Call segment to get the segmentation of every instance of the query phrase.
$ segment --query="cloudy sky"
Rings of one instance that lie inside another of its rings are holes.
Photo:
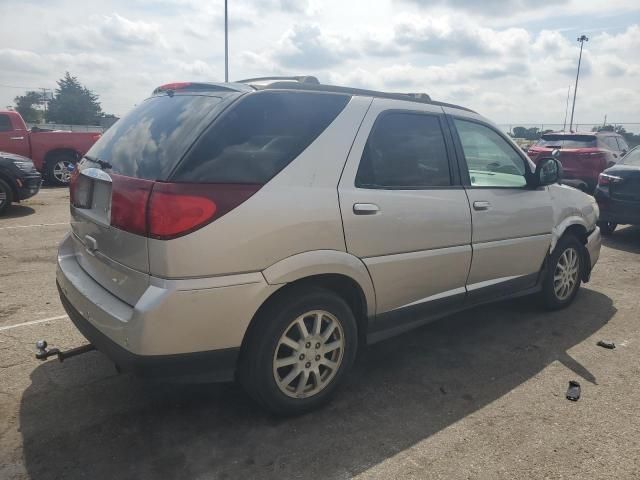
[[[350,0],[230,0],[230,79],[273,74],[314,74],[323,82],[395,91],[427,92],[434,98],[471,107],[500,123],[563,122],[567,88],[574,82],[578,51],[576,37],[583,33],[591,37],[585,48],[576,115],[578,122],[600,122],[606,113],[611,122],[640,122],[640,2],[636,0]],[[121,115],[162,83],[184,80],[220,81],[224,75],[223,0],[118,0],[102,2],[65,0],[0,0],[0,109],[12,104],[21,87],[55,87],[55,81],[67,70],[100,95],[104,111]]]

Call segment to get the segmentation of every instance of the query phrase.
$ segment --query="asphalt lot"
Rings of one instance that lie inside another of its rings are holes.
[[[34,342],[41,338],[66,349],[84,343],[59,304],[54,281],[56,244],[68,229],[68,197],[65,189],[47,189],[0,220],[0,479],[99,479],[352,478],[449,478],[456,479],[541,478],[640,479],[640,228],[623,228],[607,241],[592,279],[567,311],[549,313],[540,310],[533,298],[480,307],[368,348],[360,356],[348,384],[328,407],[303,417],[284,420],[265,415],[236,385],[169,385],[145,383],[121,374],[97,351],[64,362],[34,360]],[[582,397],[576,404],[563,398],[569,379],[582,384]],[[600,338],[616,341],[617,349],[608,351],[595,345]]]

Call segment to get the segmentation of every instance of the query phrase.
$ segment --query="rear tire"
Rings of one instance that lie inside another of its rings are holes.
[[[600,229],[602,235],[607,236],[608,236],[612,235],[617,227],[617,223],[610,222],[606,222],[602,221],[604,222],[598,222],[598,225]]]
[[[547,309],[554,310],[565,308],[572,303],[581,285],[584,263],[583,253],[584,247],[576,237],[570,234],[565,234],[558,242],[554,250],[548,259],[548,265],[543,283],[542,298]]]
[[[4,214],[10,206],[13,200],[13,192],[9,184],[7,184],[4,180],[0,179],[0,215]]]
[[[279,297],[261,311],[256,319],[257,323],[250,333],[240,362],[239,381],[250,395],[272,413],[284,416],[297,415],[316,409],[330,399],[354,361],[357,348],[357,327],[352,311],[344,300],[332,292],[317,287],[293,289]]]
[[[75,165],[77,161],[74,155],[70,153],[62,153],[55,156],[47,161],[45,174],[48,182],[53,185],[60,186],[65,186],[69,185],[72,171],[68,167]]]

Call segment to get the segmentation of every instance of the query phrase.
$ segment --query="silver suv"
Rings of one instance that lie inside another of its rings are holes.
[[[239,380],[253,397],[275,413],[294,414],[313,409],[328,399],[345,377],[359,347],[405,331],[445,315],[483,303],[536,292],[548,308],[562,308],[571,303],[599,257],[598,207],[592,198],[575,189],[558,184],[559,163],[548,157],[534,166],[524,153],[489,121],[468,109],[431,100],[426,94],[393,94],[323,85],[308,77],[218,84],[182,83],[164,85],[107,131],[80,162],[71,184],[71,230],[59,248],[57,278],[62,304],[79,330],[121,369],[145,376],[211,381]]]

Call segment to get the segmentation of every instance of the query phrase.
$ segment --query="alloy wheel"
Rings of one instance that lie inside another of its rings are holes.
[[[554,291],[557,298],[562,301],[570,297],[574,290],[578,282],[579,271],[580,267],[580,258],[578,253],[575,248],[570,247],[566,249],[558,259],[554,273],[553,282],[554,280]]]
[[[54,164],[52,172],[55,180],[63,184],[68,184],[70,181],[74,164],[74,163],[68,160],[60,160]]]
[[[281,392],[292,398],[307,398],[315,395],[325,388],[332,381],[339,369],[344,358],[345,339],[342,325],[334,315],[324,310],[314,310],[299,316],[287,327],[278,342],[273,357],[273,374],[277,385]]]

